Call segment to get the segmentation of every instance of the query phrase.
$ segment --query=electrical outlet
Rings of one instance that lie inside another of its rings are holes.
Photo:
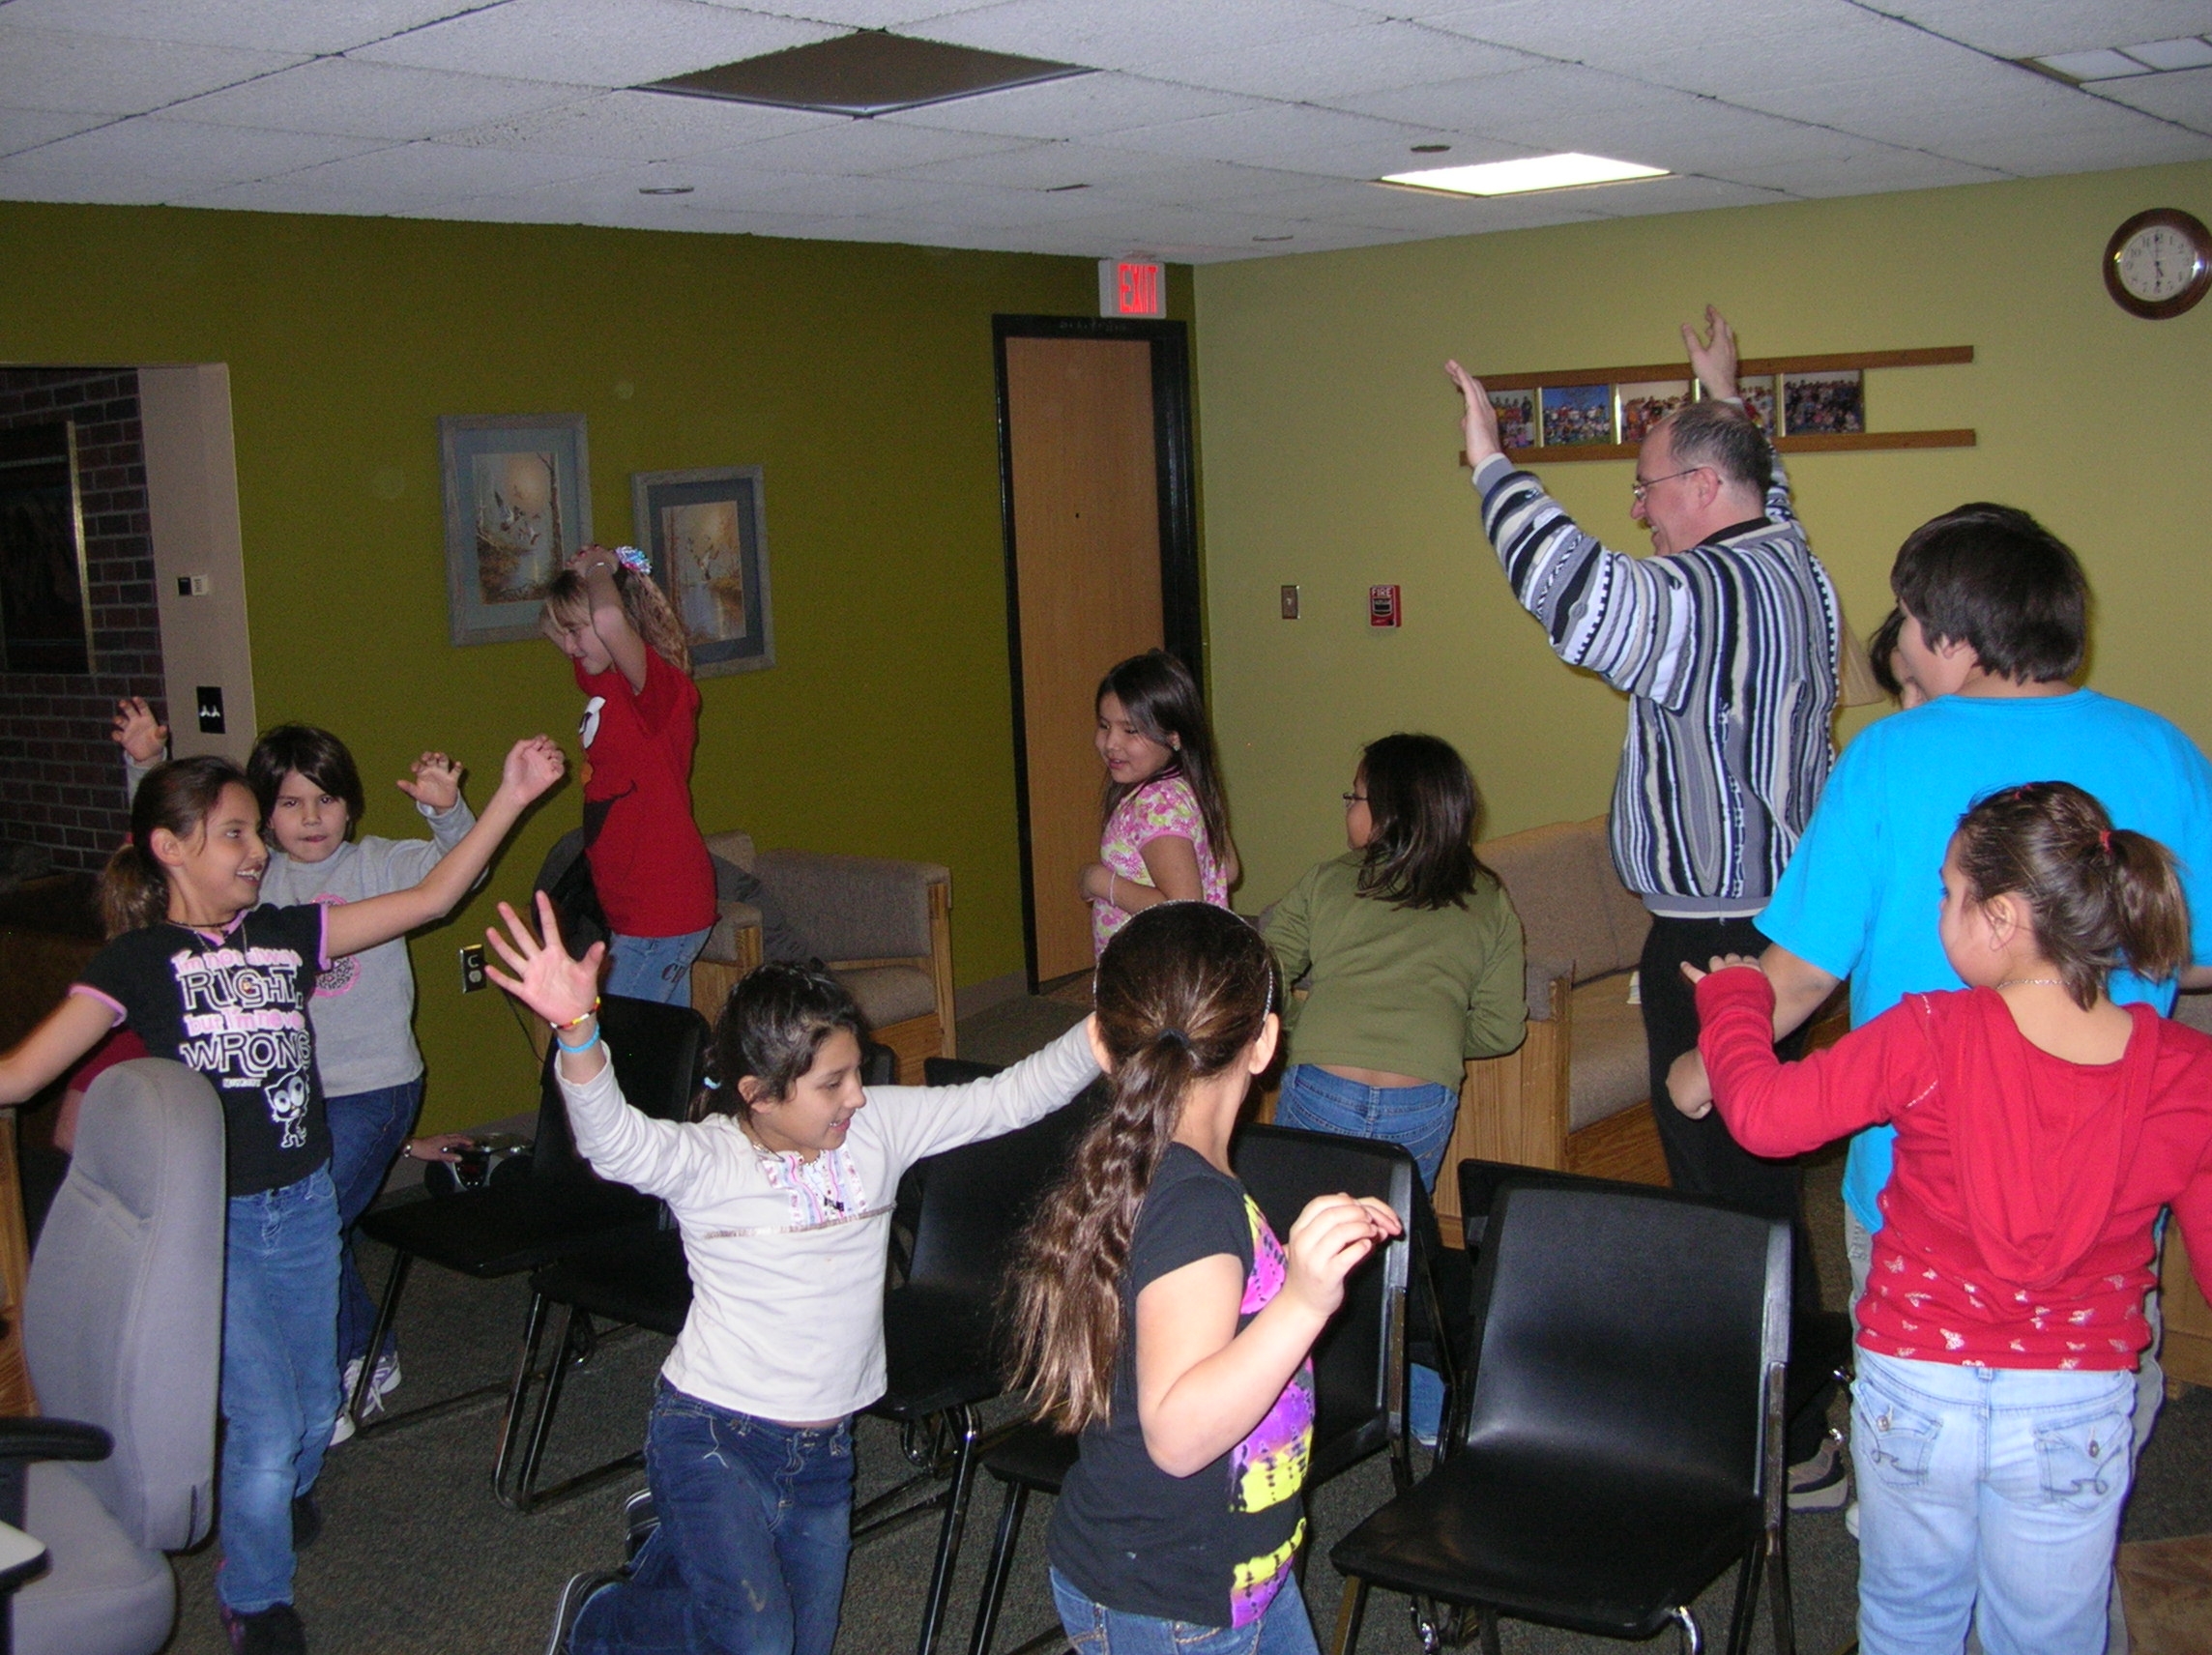
[[[463,945],[458,949],[461,974],[461,991],[466,994],[483,990],[487,982],[485,972],[485,950],[482,944]]]
[[[1297,584],[1283,584],[1280,589],[1280,615],[1283,620],[1294,621],[1300,617],[1300,590]]]

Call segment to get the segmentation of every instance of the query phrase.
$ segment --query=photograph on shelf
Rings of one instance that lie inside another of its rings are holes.
[[[1686,380],[1623,383],[1616,388],[1616,410],[1618,442],[1639,443],[1667,416],[1692,400],[1692,384]]]
[[[631,482],[635,542],[650,560],[651,571],[684,625],[694,677],[703,678],[769,668],[774,663],[760,466],[747,466],[632,474]]]
[[[539,608],[548,585],[591,537],[585,418],[581,415],[440,417],[451,640],[456,647],[538,637]]]
[[[1613,386],[1606,384],[1544,387],[1541,392],[1543,442],[1548,446],[1570,446],[1615,444]]]
[[[1865,430],[1863,377],[1862,369],[1788,374],[1783,377],[1783,433],[1789,436],[1861,432]]]
[[[1497,415],[1500,445],[1510,450],[1537,446],[1536,392],[1532,389],[1490,390],[1487,394]]]
[[[1746,411],[1757,424],[1770,433],[1776,433],[1776,376],[1765,374],[1741,377],[1738,382],[1738,392]]]

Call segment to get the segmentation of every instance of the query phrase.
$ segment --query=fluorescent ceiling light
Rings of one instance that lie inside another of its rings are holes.
[[[1600,185],[1668,176],[1666,169],[1576,153],[1567,153],[1506,161],[1418,170],[1384,176],[1380,182],[1405,188],[1483,196],[1494,196]]]
[[[2023,66],[2074,85],[2212,66],[2212,46],[2201,37],[2186,37],[2130,45],[2120,48],[2104,48],[2023,59]]]

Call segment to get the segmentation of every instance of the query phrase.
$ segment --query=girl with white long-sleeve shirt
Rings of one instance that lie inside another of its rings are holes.
[[[557,1068],[577,1147],[598,1174],[666,1201],[679,1222],[693,1288],[692,1308],[662,1371],[647,1436],[647,1467],[657,1525],[626,1576],[578,1575],[565,1591],[552,1647],[596,1655],[645,1648],[771,1649],[826,1655],[834,1640],[846,1560],[853,1480],[850,1416],[883,1395],[886,1379],[882,1305],[889,1219],[900,1176],[917,1159],[1017,1128],[1069,1103],[1099,1072],[1082,1028],[1004,1073],[962,1087],[863,1089],[859,1076],[861,1019],[848,993],[824,972],[769,964],[740,981],[715,1027],[716,1112],[689,1124],[652,1119],[625,1103],[596,1023],[599,946],[572,961],[561,944],[550,904],[538,897],[539,937],[503,904],[507,931],[487,934],[510,973],[491,976],[552,1025],[561,1053]]]

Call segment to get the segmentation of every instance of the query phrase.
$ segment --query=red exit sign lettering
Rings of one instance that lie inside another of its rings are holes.
[[[1160,262],[1108,259],[1099,261],[1100,304],[1102,316],[1158,319],[1165,317],[1164,267]]]

